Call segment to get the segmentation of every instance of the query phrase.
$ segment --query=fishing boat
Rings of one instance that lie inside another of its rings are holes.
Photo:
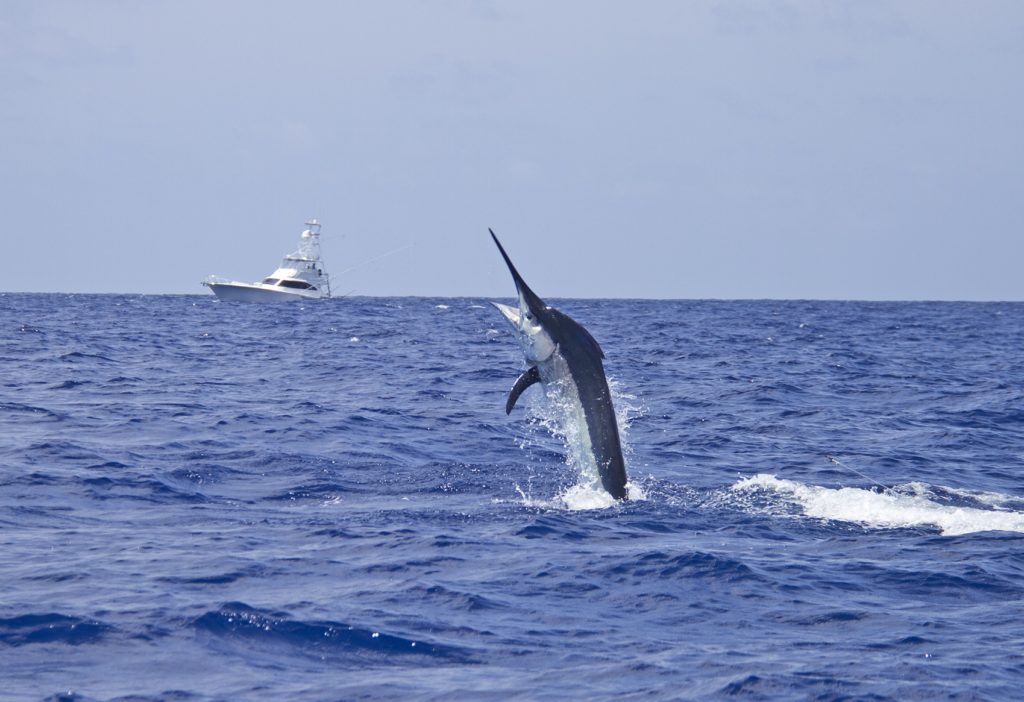
[[[320,251],[320,223],[315,218],[305,222],[305,229],[301,235],[298,250],[285,256],[280,266],[260,282],[248,283],[228,280],[217,276],[211,276],[203,282],[221,300],[260,302],[325,299],[331,297],[329,279],[322,261]]]

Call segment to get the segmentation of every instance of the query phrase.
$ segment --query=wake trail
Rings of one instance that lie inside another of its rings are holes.
[[[781,515],[795,505],[805,517],[855,523],[871,528],[882,529],[933,527],[948,536],[990,531],[999,531],[1024,533],[1024,512],[1005,507],[1021,501],[1008,495],[931,487],[919,482],[880,491],[861,488],[827,488],[779,478],[769,474],[759,474],[738,481],[728,489],[733,496],[768,495],[769,501],[761,510]],[[989,509],[960,504],[944,504],[939,501],[941,492],[967,502],[986,504]]]

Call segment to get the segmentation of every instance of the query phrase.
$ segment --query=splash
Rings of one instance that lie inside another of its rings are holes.
[[[604,509],[619,504],[602,486],[594,457],[584,411],[572,384],[554,381],[545,387],[544,400],[537,392],[528,404],[528,421],[562,442],[566,451],[565,464],[573,470],[575,482],[564,488],[554,499],[537,499],[517,487],[526,506],[575,511],[581,510]],[[612,395],[624,458],[628,459],[633,454],[628,440],[629,423],[643,412],[635,397],[622,391],[618,383],[611,379],[609,384]],[[646,500],[646,492],[637,484],[630,482],[626,485],[629,500]],[[520,448],[527,448],[525,441]]]
[[[552,498],[540,498],[534,496],[517,485],[516,489],[520,497],[519,504],[533,508],[566,511],[581,511],[603,509],[616,506],[617,502],[610,494],[600,488],[595,488],[589,485],[577,484],[568,487]]]
[[[628,459],[633,455],[632,446],[629,440],[629,434],[632,421],[646,412],[646,408],[636,395],[629,393],[615,377],[608,377],[608,382],[613,402],[624,458]]]
[[[740,480],[729,488],[733,494],[768,494],[782,501],[768,505],[769,511],[776,512],[791,506],[798,507],[806,517],[856,523],[872,528],[885,529],[923,527],[937,527],[943,535],[949,536],[988,531],[1024,532],[1024,512],[1005,509],[998,506],[1020,502],[1009,496],[959,490],[937,489],[968,502],[986,504],[996,508],[983,508],[940,502],[937,491],[919,482],[880,492],[859,488],[826,488],[778,478],[772,475],[759,474]]]
[[[622,505],[604,490],[587,485],[576,484],[568,487],[552,498],[537,498],[517,485],[516,489],[520,497],[517,503],[523,506],[544,509],[572,511],[583,511],[609,508]],[[633,483],[627,483],[626,487],[629,499],[633,502],[647,500],[647,493],[642,487]]]

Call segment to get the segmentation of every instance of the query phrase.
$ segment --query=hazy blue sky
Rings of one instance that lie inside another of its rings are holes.
[[[4,0],[0,5],[0,248],[5,264],[1,291],[204,293],[198,282],[211,272],[248,281],[263,277],[296,243],[304,218],[323,220],[325,257],[338,294],[510,296],[512,284],[486,232],[494,227],[529,283],[547,297],[1024,299],[1024,3],[1019,0],[654,1],[190,2]],[[344,268],[411,242],[414,247],[344,275]]]

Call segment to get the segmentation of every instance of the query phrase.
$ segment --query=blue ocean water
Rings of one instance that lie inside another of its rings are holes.
[[[605,351],[626,445],[633,501],[608,506],[579,491],[579,469],[568,461],[558,418],[540,388],[529,389],[509,418],[503,404],[523,360],[502,317],[482,299],[362,298],[267,306],[221,303],[211,296],[3,295],[0,302],[0,698],[7,700],[92,700],[610,699],[1018,700],[1024,669],[1024,304],[554,300],[593,332]]]

